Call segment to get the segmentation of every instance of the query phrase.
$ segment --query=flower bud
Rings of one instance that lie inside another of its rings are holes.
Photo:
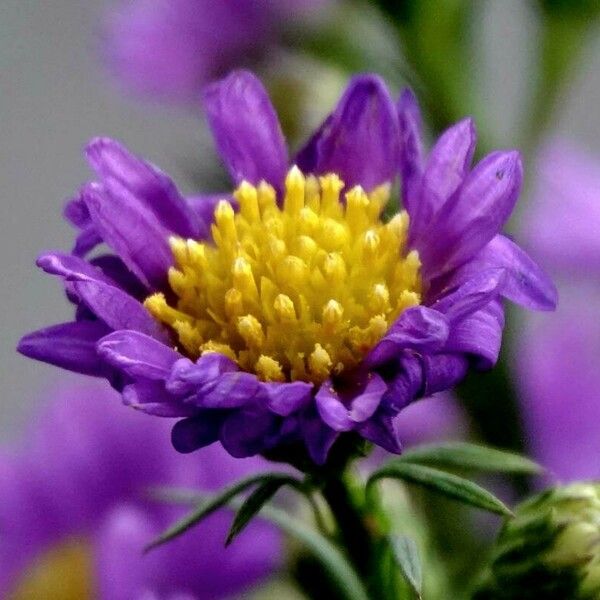
[[[474,596],[475,600],[525,600],[529,599],[560,600],[600,600],[600,483],[576,483],[563,487],[550,489],[526,501],[515,510],[515,518],[507,521],[500,533],[494,548],[490,566],[484,582]]]

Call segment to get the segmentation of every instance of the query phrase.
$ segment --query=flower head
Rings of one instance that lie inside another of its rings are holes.
[[[516,509],[514,519],[508,521],[501,531],[495,546],[487,579],[475,596],[476,600],[524,600],[538,598],[553,600],[595,600],[600,597],[600,487],[596,484],[576,483],[565,487],[550,489],[525,502]]]
[[[191,451],[219,440],[234,457],[276,451],[282,447],[304,445],[314,462],[323,463],[334,440],[351,431],[395,453],[401,449],[394,417],[413,400],[453,387],[471,367],[488,368],[497,360],[503,326],[502,297],[535,309],[553,309],[556,299],[553,285],[522,250],[499,232],[515,204],[521,184],[521,162],[517,152],[494,152],[471,169],[476,133],[469,118],[448,129],[425,158],[421,139],[419,111],[413,95],[406,90],[396,106],[382,81],[376,76],[359,76],[352,81],[337,107],[294,159],[292,168],[276,116],[262,85],[248,72],[237,72],[209,87],[205,95],[206,110],[220,153],[237,187],[232,196],[182,198],[168,177],[112,140],[95,139],[86,154],[97,176],[68,207],[67,216],[81,229],[72,254],[46,253],[37,262],[46,271],[64,278],[69,297],[78,307],[78,320],[28,335],[20,343],[20,352],[76,371],[108,377],[130,405],[153,414],[184,417],[173,429],[173,442],[180,451]],[[384,210],[399,174],[403,209],[388,219]],[[115,253],[85,261],[86,252],[103,240]]]
[[[119,406],[109,389],[94,383],[65,383],[38,415],[23,445],[3,448],[0,457],[0,474],[3,490],[0,500],[0,596],[4,598],[102,598],[181,597],[201,599],[228,597],[245,589],[271,573],[278,564],[280,541],[276,531],[264,523],[254,523],[250,535],[242,535],[227,552],[222,546],[232,517],[221,511],[183,537],[144,556],[142,549],[182,514],[181,509],[149,500],[150,487],[175,486],[212,490],[260,468],[261,460],[235,461],[217,446],[184,458],[163,442],[168,423],[140,415]]]
[[[290,23],[304,16],[314,5],[322,4],[324,0],[294,0],[271,2],[259,0],[121,0],[108,12],[103,33],[103,51],[109,68],[123,85],[134,92],[163,100],[195,102],[204,84],[235,67],[252,64],[264,58],[276,45],[285,21]]]

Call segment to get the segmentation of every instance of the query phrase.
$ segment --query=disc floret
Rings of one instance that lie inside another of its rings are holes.
[[[275,188],[263,182],[256,186],[243,181],[234,194],[241,209],[236,213],[228,201],[222,200],[215,209],[211,243],[173,237],[170,242],[176,264],[169,272],[169,284],[177,299],[171,303],[162,292],[148,297],[144,305],[159,320],[172,328],[183,351],[194,359],[207,352],[220,352],[235,360],[243,370],[255,373],[264,381],[282,381],[300,380],[320,382],[355,366],[386,332],[391,324],[406,308],[419,304],[421,299],[420,261],[417,252],[406,249],[408,214],[400,212],[387,222],[382,221],[381,212],[389,198],[389,186],[381,186],[367,194],[359,185],[344,193],[345,202],[339,201],[345,184],[336,174],[307,178],[294,166],[287,175],[282,206],[278,204]]]

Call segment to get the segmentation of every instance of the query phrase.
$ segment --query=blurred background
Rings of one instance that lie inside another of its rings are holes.
[[[0,132],[0,176],[4,201],[0,222],[1,268],[4,275],[0,324],[2,330],[0,396],[2,435],[10,436],[27,417],[29,405],[58,374],[54,368],[22,358],[13,350],[21,334],[68,317],[71,311],[57,282],[37,272],[33,262],[41,249],[70,248],[74,232],[59,215],[64,202],[90,174],[80,153],[85,142],[94,135],[109,135],[124,141],[131,150],[145,156],[172,175],[184,191],[219,188],[218,168],[198,103],[178,104],[140,97],[112,78],[105,57],[104,25],[107,3],[85,3],[72,0],[3,0],[0,6]],[[472,40],[472,76],[479,95],[478,105],[464,107],[464,114],[475,111],[486,145],[511,146],[523,144],[523,108],[528,101],[540,51],[540,20],[533,2],[518,0],[487,0],[476,3],[470,33]],[[298,47],[292,52],[272,53],[266,73],[289,71],[313,94],[302,110],[307,130],[328,112],[348,76],[336,63],[336,37],[330,34],[340,29],[332,10],[345,10],[344,26],[353,31],[352,41],[364,55],[357,64],[351,56],[344,62],[351,67],[381,72],[395,89],[401,87],[411,75],[385,12],[371,3],[342,3],[346,8],[317,8],[309,18],[330,23],[325,35],[315,36],[314,47],[334,57],[329,64],[316,65],[312,59],[299,58]],[[596,27],[594,35],[588,35],[548,124],[549,129],[600,155],[600,36]],[[531,154],[527,166],[532,169]]]

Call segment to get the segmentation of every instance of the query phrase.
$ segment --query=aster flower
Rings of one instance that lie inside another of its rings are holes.
[[[125,87],[137,93],[163,100],[195,102],[204,84],[236,67],[253,64],[261,60],[276,46],[285,23],[289,24],[300,18],[305,18],[313,7],[324,4],[324,0],[292,0],[273,2],[256,0],[120,0],[108,12],[103,33],[103,51],[108,67]]]
[[[195,486],[207,490],[216,489],[235,478],[253,473],[263,465],[259,459],[234,460],[217,446],[184,458],[163,442],[168,423],[121,408],[108,388],[91,382],[63,384],[37,415],[22,445],[4,446],[0,455],[0,479],[3,485],[0,500],[0,597],[5,598],[108,598],[112,600],[139,598],[173,598],[216,599],[242,591],[272,573],[280,561],[281,543],[279,533],[263,522],[255,522],[249,534],[240,536],[226,552],[222,543],[232,518],[225,512],[217,513],[185,537],[144,557],[141,550],[180,513],[182,509],[149,501],[148,490],[151,486]]]
[[[287,149],[273,108],[260,82],[248,72],[236,72],[206,89],[205,107],[218,149],[237,188],[232,196],[182,198],[169,177],[111,140],[95,139],[85,153],[98,179],[84,187],[65,214],[80,230],[73,253],[46,253],[37,260],[40,268],[63,279],[77,319],[24,336],[18,349],[25,355],[80,372],[108,378],[123,394],[124,402],[151,414],[181,418],[172,431],[175,448],[187,453],[219,440],[232,455],[239,457],[305,447],[313,463],[323,464],[333,443],[343,434],[353,433],[397,454],[402,449],[394,418],[412,401],[452,387],[472,368],[490,368],[497,360],[504,322],[502,298],[536,309],[553,309],[557,298],[553,284],[518,246],[499,232],[516,203],[523,171],[517,151],[493,152],[471,169],[476,137],[473,121],[464,119],[443,134],[426,157],[423,147],[418,105],[408,90],[395,105],[381,79],[370,74],[353,79],[334,111],[289,164]],[[403,209],[386,221],[381,215],[399,175]],[[87,260],[85,256],[98,242],[105,242],[113,252]]]
[[[535,186],[531,201],[523,216],[522,238],[556,279],[564,299],[556,315],[551,319],[527,317],[517,337],[515,358],[523,419],[531,452],[559,478],[566,481],[600,476],[600,468],[596,459],[600,451],[600,434],[597,427],[600,406],[598,362],[600,355],[600,325],[597,308],[600,302],[600,279],[597,274],[600,266],[600,161],[564,140],[553,140],[540,152]]]

